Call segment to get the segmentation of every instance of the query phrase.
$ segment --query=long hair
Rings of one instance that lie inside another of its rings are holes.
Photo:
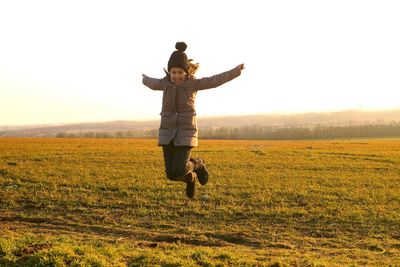
[[[191,78],[195,78],[195,75],[200,66],[200,64],[198,63],[196,63],[192,60],[194,59],[189,59],[188,62],[188,79]]]

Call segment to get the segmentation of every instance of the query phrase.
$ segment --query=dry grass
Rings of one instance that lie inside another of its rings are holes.
[[[2,138],[0,142],[0,266],[145,266],[149,265],[174,266],[366,266],[400,266],[400,140],[385,140],[269,141],[202,141],[193,154],[206,158],[211,174],[210,182],[204,187],[199,186],[195,200],[188,200],[184,194],[184,184],[167,181],[164,176],[162,153],[155,140],[100,139],[24,139]]]

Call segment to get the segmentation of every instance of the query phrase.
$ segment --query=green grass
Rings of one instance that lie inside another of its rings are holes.
[[[400,266],[400,143],[398,139],[382,140],[268,141],[200,141],[200,147],[193,149],[193,155],[205,158],[211,175],[209,184],[203,187],[198,185],[195,200],[185,198],[185,184],[168,181],[164,175],[162,151],[156,144],[156,140],[98,139],[25,139],[1,138],[0,143],[0,266]]]

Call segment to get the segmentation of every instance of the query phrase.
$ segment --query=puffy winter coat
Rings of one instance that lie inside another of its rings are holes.
[[[159,132],[158,146],[167,145],[174,139],[175,146],[198,146],[198,134],[195,104],[195,98],[198,90],[208,89],[217,87],[237,77],[241,74],[241,69],[237,67],[229,71],[209,77],[198,79],[188,79],[179,85],[173,83],[167,78],[159,79],[143,76],[143,84],[154,90],[163,90],[163,95],[161,117]]]

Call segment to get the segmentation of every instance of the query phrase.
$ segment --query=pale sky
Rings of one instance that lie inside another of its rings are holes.
[[[8,125],[158,119],[161,108],[162,93],[150,90],[141,83],[142,73],[152,77],[160,78],[177,41],[185,41],[188,46],[186,54],[201,64],[197,77],[211,76],[230,69],[243,62],[246,68],[240,77],[218,88],[199,92],[196,100],[198,116],[207,116],[270,113],[291,113],[315,111],[333,111],[347,109],[383,109],[400,108],[400,1],[337,0],[333,1],[251,1],[226,0],[180,1],[176,0],[118,1],[16,1],[0,1],[0,126]]]

